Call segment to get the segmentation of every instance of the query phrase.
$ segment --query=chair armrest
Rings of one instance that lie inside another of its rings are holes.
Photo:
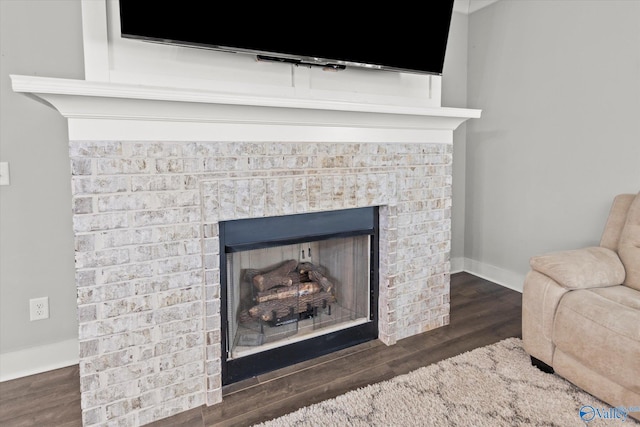
[[[620,285],[625,280],[625,269],[616,252],[603,247],[590,247],[582,249],[558,252],[532,257],[530,261],[531,268],[551,278],[564,288],[571,289],[582,289]]]

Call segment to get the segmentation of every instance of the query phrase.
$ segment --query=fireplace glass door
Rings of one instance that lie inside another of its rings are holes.
[[[339,212],[327,215],[313,214],[277,218],[275,225],[269,221],[235,223],[233,227],[225,227],[221,237],[225,239],[224,274],[224,309],[226,328],[223,367],[223,383],[233,382],[243,378],[343,348],[377,336],[375,309],[377,302],[376,275],[377,243],[375,210],[366,210],[364,219],[357,220],[353,210],[347,212],[347,220],[335,219]],[[247,237],[229,236],[235,229]],[[254,226],[260,230],[249,231]]]

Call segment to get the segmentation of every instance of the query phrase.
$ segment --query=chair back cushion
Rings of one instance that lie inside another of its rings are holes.
[[[621,232],[618,244],[618,254],[625,268],[626,274],[624,285],[640,291],[640,193],[638,193],[632,201],[628,211],[626,220]]]
[[[616,252],[618,251],[619,242],[621,234],[626,222],[629,208],[636,196],[635,194],[622,194],[615,197],[602,235],[600,245]]]

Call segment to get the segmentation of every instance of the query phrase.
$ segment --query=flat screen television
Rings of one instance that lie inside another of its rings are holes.
[[[358,6],[344,2],[325,2],[299,3],[294,6],[277,2],[222,2],[183,0],[165,1],[119,0],[121,37],[171,44],[255,55],[260,59],[273,60],[311,66],[315,65],[333,68],[358,67],[414,73],[442,75],[443,66],[454,0],[439,0],[424,2],[387,2]]]

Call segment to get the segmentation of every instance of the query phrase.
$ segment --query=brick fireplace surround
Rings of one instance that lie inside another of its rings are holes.
[[[379,339],[389,346],[403,338],[446,325],[449,321],[449,266],[453,130],[466,119],[479,116],[479,110],[397,107],[325,102],[300,103],[284,99],[231,98],[193,92],[146,90],[139,87],[12,75],[14,91],[35,95],[58,109],[69,122],[73,225],[75,235],[81,396],[84,425],[142,425],[204,404],[213,405],[222,401],[218,221],[284,215],[380,205]]]

